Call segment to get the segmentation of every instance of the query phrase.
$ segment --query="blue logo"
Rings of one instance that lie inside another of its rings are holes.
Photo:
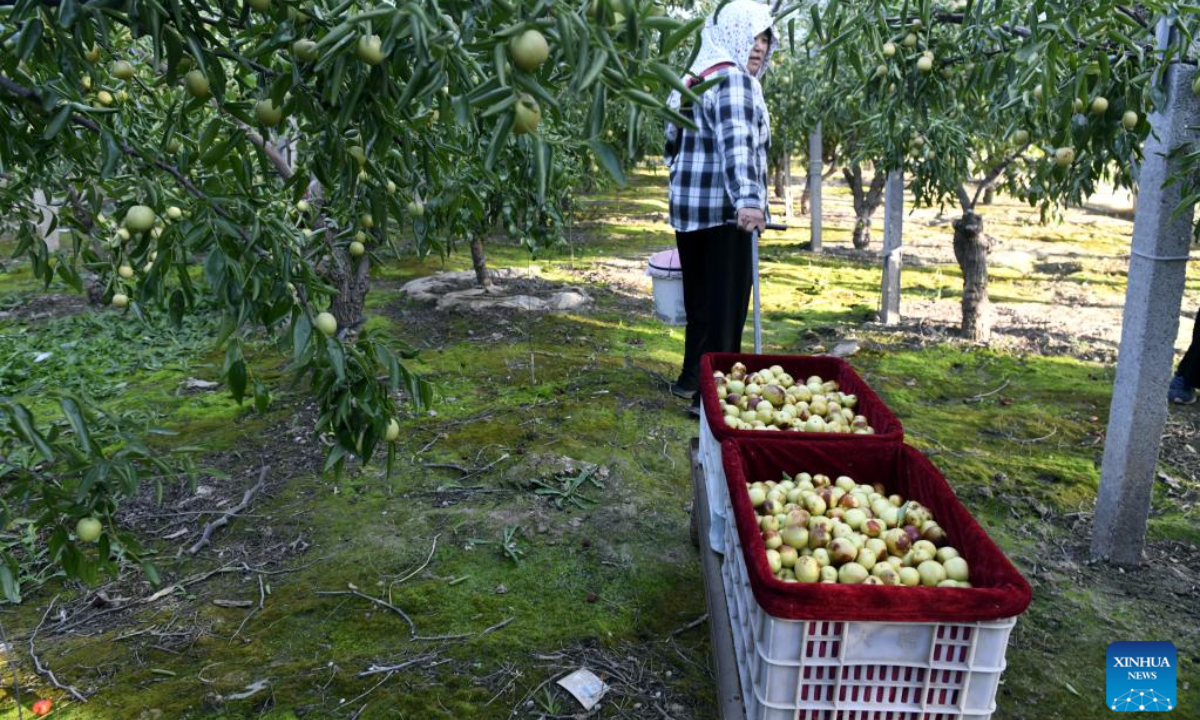
[[[1106,704],[1110,710],[1122,712],[1164,712],[1174,710],[1177,701],[1176,662],[1176,649],[1173,643],[1164,641],[1120,641],[1109,644],[1107,652]]]

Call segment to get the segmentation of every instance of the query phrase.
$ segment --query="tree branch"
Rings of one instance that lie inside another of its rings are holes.
[[[290,180],[294,173],[293,169],[279,153],[277,149],[265,140],[263,136],[250,126],[235,116],[224,113],[238,127],[245,132],[248,139],[254,144],[260,148],[276,168],[285,181]]]
[[[166,172],[186,191],[195,198],[206,201],[218,215],[227,220],[235,221],[234,217],[225,208],[218,204],[198,187],[175,166],[157,157],[153,158],[148,157],[141,151],[123,140],[116,140],[119,148],[124,154],[150,164]],[[19,84],[4,76],[0,76],[0,87],[11,94],[28,101],[37,103],[41,101],[36,92]],[[90,118],[83,116],[77,112],[72,115],[71,120],[73,124],[83,127],[98,135],[103,134],[100,125]],[[243,239],[249,239],[242,229]]]
[[[976,206],[981,195],[987,188],[992,186],[1008,167],[1022,157],[1025,150],[1029,148],[1030,143],[1026,142],[1012,154],[1000,163],[987,174],[980,183],[976,191],[971,203],[972,208]]]
[[[964,213],[970,212],[974,209],[974,204],[969,197],[965,188],[961,183],[956,189],[956,194]]]

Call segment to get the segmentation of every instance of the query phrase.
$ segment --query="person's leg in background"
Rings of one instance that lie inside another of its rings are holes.
[[[750,234],[743,232],[732,226],[720,227],[720,236],[712,241],[713,250],[708,265],[710,289],[709,342],[704,352],[741,352],[743,333],[747,317],[752,290],[751,243]]]
[[[1200,387],[1200,313],[1198,313],[1194,322],[1192,338],[1190,345],[1179,365],[1169,387],[1168,397],[1171,402],[1178,404],[1190,404],[1197,401],[1196,388]]]
[[[706,246],[708,242],[707,230],[692,232],[677,232],[676,237],[683,280],[684,302],[687,319],[685,330],[685,341],[683,365],[677,381],[671,388],[672,393],[687,400],[693,398],[698,387],[700,355],[704,352],[702,348],[709,330],[708,310],[706,306],[706,289],[708,260]]]

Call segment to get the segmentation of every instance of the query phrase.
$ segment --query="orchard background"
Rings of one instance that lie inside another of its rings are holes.
[[[687,442],[696,429],[665,389],[682,355],[682,332],[654,320],[645,257],[674,243],[666,218],[666,171],[658,163],[665,98],[694,47],[701,16],[720,3],[584,2],[32,2],[0,2],[0,201],[5,207],[0,235],[0,444],[3,718],[28,715],[35,699],[52,698],[61,717],[558,717],[579,711],[553,680],[581,665],[603,673],[612,687],[599,717],[714,717],[714,687],[699,566],[687,533],[691,496]],[[1141,566],[1094,563],[1089,548],[1131,258],[1136,179],[1153,133],[1150,112],[1168,107],[1166,67],[1188,67],[1189,10],[1170,3],[938,2],[779,3],[782,50],[765,86],[774,117],[775,215],[792,228],[763,239],[764,341],[767,352],[845,351],[1036,589],[1034,605],[1016,626],[997,718],[1091,717],[1103,691],[1104,647],[1116,639],[1173,639],[1180,651],[1180,703],[1195,705],[1197,553],[1197,414],[1184,407],[1166,417]],[[883,178],[890,170],[904,185],[900,321],[879,323]],[[418,299],[406,283],[458,270],[448,289],[467,305]],[[1200,287],[1189,267],[1176,349],[1186,348]],[[1193,197],[1188,172],[1198,154],[1184,144],[1171,157],[1183,206]],[[557,312],[516,310],[566,293],[579,301]]]

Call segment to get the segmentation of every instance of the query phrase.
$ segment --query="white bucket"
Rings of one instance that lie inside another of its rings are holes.
[[[648,261],[647,274],[652,278],[656,317],[665,323],[673,325],[685,325],[687,320],[684,299],[682,272],[679,262],[677,250],[667,250],[655,254]]]

